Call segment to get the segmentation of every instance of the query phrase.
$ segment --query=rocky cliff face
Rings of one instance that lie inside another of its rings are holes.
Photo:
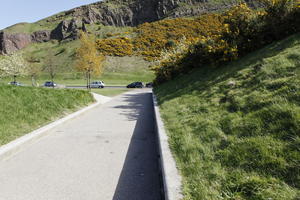
[[[77,19],[73,19],[71,20],[65,20],[60,23],[50,34],[50,39],[63,40],[69,39],[72,40],[77,39],[79,36],[79,31],[82,30],[86,32],[84,22],[83,24],[82,20]]]
[[[18,33],[12,34],[4,32],[0,32],[0,54],[10,54],[15,52],[26,47],[30,44],[34,42],[46,42],[52,39],[50,36],[50,31],[45,31],[41,30],[43,31],[37,31],[32,34]]]
[[[31,43],[31,39],[30,35],[20,33],[18,34],[10,34],[2,32],[0,32],[0,53],[3,54],[9,54],[14,52],[25,47],[29,44]]]
[[[101,23],[105,25],[122,26],[135,26],[147,22],[151,22],[159,20],[168,17],[174,17],[193,16],[198,15],[202,13],[220,9],[225,8],[237,2],[229,0],[227,4],[212,4],[207,0],[121,0],[108,0],[106,1],[96,3],[86,6],[79,7],[68,11],[63,14],[69,17],[80,19],[85,23],[89,24],[96,23]]]

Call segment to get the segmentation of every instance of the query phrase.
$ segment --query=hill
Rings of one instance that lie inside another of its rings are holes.
[[[56,119],[79,108],[87,105],[93,102],[93,97],[87,91],[75,90],[62,90],[41,88],[9,86],[0,84],[0,125],[0,146],[9,142]]]
[[[13,52],[20,48],[26,60],[33,60],[43,68],[48,57],[53,57],[56,65],[58,65],[58,72],[64,84],[71,82],[64,79],[71,80],[81,78],[81,74],[76,73],[74,69],[75,51],[79,44],[77,39],[79,30],[83,30],[93,34],[97,37],[96,45],[100,52],[104,54],[108,58],[105,64],[104,76],[100,78],[106,80],[111,78],[113,73],[115,78],[120,81],[108,80],[110,84],[121,84],[139,80],[145,82],[153,80],[154,75],[148,68],[164,49],[168,49],[172,48],[181,42],[182,38],[186,38],[187,42],[192,42],[201,36],[206,36],[215,31],[216,27],[222,25],[218,16],[213,14],[205,14],[202,16],[197,16],[185,18],[171,18],[149,23],[143,23],[136,27],[122,26],[124,27],[110,26],[106,26],[100,23],[88,24],[82,23],[82,19],[73,18],[68,20],[63,21],[52,31],[43,30],[34,32],[30,36],[25,33],[8,33],[11,32],[24,30],[33,31],[32,27],[39,27],[39,23],[50,23],[57,17],[52,17],[33,24],[22,23],[9,28],[2,34],[3,38],[10,38],[7,40],[17,40],[21,43],[19,45],[13,42],[7,42],[7,44],[16,44],[12,47],[3,45],[6,52]],[[42,76],[42,80],[47,79],[45,72]],[[50,39],[53,37],[57,39]]]
[[[37,60],[43,65],[44,58],[48,56],[49,49],[52,49],[60,62],[57,63],[61,68],[60,72],[69,72],[73,67],[75,49],[78,45],[77,38],[78,40],[79,31],[83,30],[94,34],[100,39],[119,37],[124,37],[133,38],[139,35],[141,40],[144,35],[138,34],[147,29],[142,29],[136,30],[136,26],[165,19],[170,19],[182,17],[192,17],[197,16],[203,13],[218,12],[231,6],[239,2],[234,0],[211,0],[207,1],[193,0],[123,0],[107,0],[84,6],[59,13],[34,23],[20,23],[7,28],[0,32],[0,54],[9,54],[24,49],[24,54]],[[138,69],[135,64],[135,59],[129,59],[128,65],[131,69],[123,67],[122,71],[129,71],[133,72]],[[145,69],[152,63],[148,62],[144,62],[140,70],[138,70],[138,74],[145,72]],[[120,55],[112,55],[111,59],[114,63],[119,62]],[[257,6],[256,1],[246,1],[252,8]],[[151,80],[154,76],[148,71],[146,81]],[[107,61],[107,69],[114,68]],[[159,26],[149,27],[153,30]],[[142,40],[134,42],[143,44]],[[166,25],[164,31],[168,31]],[[185,30],[186,34],[191,30]],[[166,41],[171,43],[173,39]],[[138,57],[145,56],[144,55],[137,55]],[[187,24],[180,24],[185,27]],[[121,72],[122,76],[126,74]],[[105,71],[109,73],[109,69]],[[179,27],[179,26],[173,28],[175,29]]]
[[[274,43],[262,49],[220,68],[204,67],[178,77],[159,86],[155,91],[158,96],[160,107],[170,140],[170,145],[183,178],[185,199],[228,199],[251,200],[265,199],[282,200],[295,200],[300,198],[300,151],[299,147],[300,117],[300,35],[298,34],[281,41]]]
[[[7,28],[0,32],[0,53],[10,53],[23,48],[32,43],[49,41],[54,39],[54,40],[77,39],[79,30],[85,29],[85,24],[94,25],[124,27],[128,26],[133,27],[146,22],[152,22],[167,18],[172,18],[192,16],[196,16],[204,13],[220,11],[233,5],[241,1],[227,0],[211,0],[207,1],[193,0],[106,0],[65,11],[33,23],[20,23]],[[252,6],[258,6],[254,1],[248,1],[248,4]]]

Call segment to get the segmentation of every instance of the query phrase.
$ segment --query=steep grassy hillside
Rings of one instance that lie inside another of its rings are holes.
[[[73,90],[62,90],[38,88],[22,87],[8,86],[0,85],[0,146],[9,142],[37,128],[66,114],[76,110],[93,102],[92,95],[85,91]]]
[[[180,0],[172,1],[150,0],[145,1],[137,0],[107,0],[65,11],[33,23],[20,23],[2,30],[7,33],[23,33],[28,36],[30,33],[33,39],[25,49],[21,44],[16,45],[17,49],[21,49],[27,60],[33,60],[38,61],[42,68],[45,66],[45,60],[54,53],[54,62],[58,67],[58,72],[62,78],[58,80],[82,78],[73,69],[75,59],[75,50],[78,45],[78,40],[73,41],[60,36],[65,35],[75,34],[82,29],[82,21],[85,25],[85,29],[96,36],[98,50],[108,56],[113,56],[108,59],[111,63],[107,62],[106,66],[109,68],[123,57],[124,64],[112,73],[121,81],[117,81],[114,77],[113,83],[120,83],[136,81],[142,81],[147,82],[153,80],[153,74],[149,70],[145,70],[152,62],[140,62],[141,58],[143,57],[151,61],[159,57],[162,50],[172,48],[176,45],[181,42],[182,38],[186,38],[188,42],[194,41],[199,35],[203,35],[211,29],[210,25],[215,23],[207,19],[198,18],[194,19],[192,18],[203,13],[218,12],[240,2],[233,0],[212,0],[203,2],[198,0]],[[13,52],[11,45],[15,41],[8,41],[10,37],[3,37],[3,52]],[[109,80],[112,76],[111,71],[105,70],[104,77],[94,77]],[[120,38],[126,38],[125,44],[119,44]],[[39,78],[43,81],[47,79],[43,73]],[[256,1],[247,1],[249,5],[254,6]],[[40,43],[30,43],[36,41],[36,37],[38,37],[37,41],[49,41]],[[125,51],[123,45],[128,46],[130,51]],[[37,35],[33,34],[35,31],[43,31]],[[172,19],[178,17],[192,17],[188,18]],[[70,24],[70,20],[75,20],[74,24]],[[162,19],[166,19],[160,22],[154,23]],[[61,73],[69,73],[65,76]],[[59,42],[55,39],[63,40]],[[137,79],[137,74],[141,79]],[[102,41],[104,38],[109,40]]]
[[[249,200],[298,200],[300,196],[300,70],[300,35],[298,34],[280,42],[276,43],[220,68],[206,67],[192,72],[160,86],[155,90],[159,98],[159,102],[163,118],[169,134],[171,147],[177,161],[178,167],[184,179],[184,199],[189,200],[203,199],[208,200],[222,199]]]

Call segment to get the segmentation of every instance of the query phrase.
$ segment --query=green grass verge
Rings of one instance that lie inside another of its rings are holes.
[[[113,97],[128,91],[130,91],[130,89],[122,88],[105,88],[101,89],[92,89],[91,91],[98,94],[106,96]]]
[[[300,35],[298,34],[278,43],[273,44],[263,49],[248,55],[240,60],[219,68],[208,67],[194,71],[175,80],[162,85],[155,89],[158,96],[162,114],[170,139],[170,145],[183,178],[185,200],[194,200],[198,199],[213,200],[219,199],[232,200],[298,200],[300,196],[300,78]]]
[[[105,73],[99,77],[92,77],[92,81],[96,80],[100,80],[104,81],[106,85],[115,86],[125,86],[133,82],[140,81],[145,83],[150,82],[152,82],[154,75],[152,72],[146,73],[129,73],[123,72],[119,73],[115,72],[108,72],[106,73]],[[77,73],[59,73],[53,81],[61,85],[72,86],[84,86],[86,85],[86,81],[82,75],[83,74]],[[37,83],[41,86],[47,81],[51,80],[49,76],[45,74],[42,75],[37,78]],[[29,86],[32,85],[30,77],[19,77],[18,76],[17,81],[27,85]],[[8,77],[0,79],[0,83],[7,84],[12,81],[13,81],[13,77]]]
[[[1,85],[0,86],[0,145],[5,144],[39,127],[57,119],[62,116],[74,111],[93,102],[93,97],[87,92],[78,90],[52,89],[25,87],[20,87]]]

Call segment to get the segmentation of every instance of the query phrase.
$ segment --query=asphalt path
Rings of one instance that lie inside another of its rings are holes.
[[[108,103],[98,106],[71,120],[49,131],[49,134],[23,150],[5,160],[0,161],[0,200],[117,200],[161,200],[158,161],[154,128],[154,124],[151,95],[151,89],[141,89],[128,92],[114,98]]]

